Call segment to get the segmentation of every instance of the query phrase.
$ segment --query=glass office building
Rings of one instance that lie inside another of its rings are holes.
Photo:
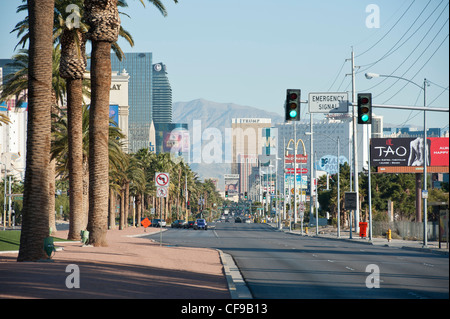
[[[157,154],[164,153],[170,153],[174,157],[182,157],[187,164],[190,158],[189,154],[190,150],[190,137],[188,128],[188,124],[184,123],[160,123],[155,125],[156,137],[155,141]]]
[[[153,108],[152,117],[155,125],[162,123],[172,123],[172,91],[169,80],[167,76],[167,70],[166,66],[162,63],[158,63],[153,65],[152,83],[153,87],[153,94],[152,98]]]
[[[112,70],[121,72],[124,68],[130,76],[129,83],[129,152],[136,152],[140,149],[145,148],[149,148],[150,139],[149,135],[152,118],[152,52],[146,52],[144,53],[125,53],[122,61],[119,61],[115,54],[111,54],[111,60]]]

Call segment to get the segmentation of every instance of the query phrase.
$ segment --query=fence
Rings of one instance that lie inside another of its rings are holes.
[[[401,237],[406,239],[410,239],[423,240],[423,222],[409,222],[405,221],[385,222],[373,221],[373,236],[385,236],[387,230],[391,229],[392,233],[397,233]],[[439,222],[427,222],[427,234],[428,240],[433,241],[438,241],[439,235]]]

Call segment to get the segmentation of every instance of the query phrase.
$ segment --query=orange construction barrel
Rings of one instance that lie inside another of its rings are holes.
[[[368,223],[366,222],[361,222],[359,223],[360,231],[360,237],[367,237],[367,233]]]

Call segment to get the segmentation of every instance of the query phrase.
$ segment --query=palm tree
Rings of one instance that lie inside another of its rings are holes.
[[[29,32],[29,55],[28,78],[28,114],[26,170],[24,187],[23,218],[18,261],[34,261],[45,257],[43,246],[44,238],[48,236],[49,230],[49,172],[51,137],[51,123],[50,118],[52,95],[52,55],[53,41],[52,37],[54,0],[28,0]]]
[[[66,79],[67,93],[68,146],[69,154],[69,186],[70,194],[69,198],[70,206],[69,221],[70,219],[68,239],[73,240],[80,240],[80,232],[84,229],[83,200],[83,158],[82,131],[83,79],[86,67],[85,44],[86,43],[85,34],[87,27],[82,21],[79,21],[79,28],[73,28],[67,25],[66,21],[68,14],[64,9],[70,4],[76,4],[79,9],[82,5],[82,0],[75,1],[71,0],[58,0],[55,9],[54,34],[59,37],[62,52],[59,71],[62,78]]]
[[[90,28],[86,36],[92,41],[91,66],[91,96],[89,146],[89,217],[87,229],[90,233],[89,243],[95,246],[107,246],[106,235],[107,227],[109,184],[108,150],[109,104],[109,99],[111,79],[111,60],[110,56],[111,46],[118,38],[120,26],[120,22],[117,5],[117,0],[85,0],[85,19]]]

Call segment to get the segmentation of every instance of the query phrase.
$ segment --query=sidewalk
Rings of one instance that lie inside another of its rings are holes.
[[[106,298],[110,299],[123,298],[168,299],[230,299],[230,294],[219,251],[208,249],[160,246],[159,242],[153,242],[147,238],[138,237],[155,232],[159,232],[159,228],[147,228],[146,233],[142,227],[122,230],[109,230],[107,234],[108,247],[82,247],[81,242],[59,242],[54,245],[61,248],[52,256],[53,262],[16,262],[17,253],[0,254],[0,298],[36,298],[53,299],[90,298],[97,299]],[[66,267],[72,263],[79,267],[80,288],[67,288],[66,279],[70,282],[76,273]],[[67,238],[68,229],[57,232],[54,237]]]
[[[337,237],[337,228],[328,226],[326,227],[319,227],[319,233],[317,236],[315,227],[308,227],[308,234],[306,234],[304,229],[303,236],[317,237],[335,240],[341,240],[377,246],[384,246],[405,249],[415,250],[440,254],[449,256],[449,250],[447,247],[447,243],[441,243],[441,248],[439,248],[439,243],[436,241],[428,241],[427,248],[423,247],[423,241],[419,241],[398,239],[393,239],[389,242],[385,237],[373,237],[371,242],[368,238],[361,238],[358,233],[352,232],[352,237],[350,240],[350,232],[348,229],[340,231],[340,238]],[[290,230],[284,227],[283,231],[293,234],[302,235],[299,228]],[[276,224],[272,222],[271,227],[277,228]]]

